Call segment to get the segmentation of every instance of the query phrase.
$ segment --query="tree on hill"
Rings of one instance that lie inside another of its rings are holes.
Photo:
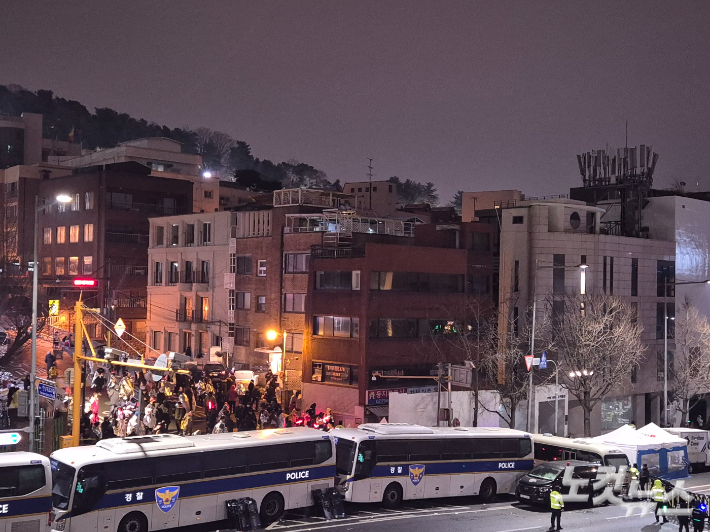
[[[462,211],[463,190],[458,190],[452,199],[449,203],[449,206],[454,207],[458,215],[461,215]]]

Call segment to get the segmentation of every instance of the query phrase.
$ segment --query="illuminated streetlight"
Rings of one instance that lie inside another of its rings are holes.
[[[203,177],[206,178],[210,178],[212,177],[212,173],[209,171],[204,171],[202,174]]]
[[[266,332],[266,336],[267,340],[272,341],[276,340],[276,339],[279,335],[279,333],[275,330],[271,329]]]
[[[30,452],[34,452],[34,437],[36,402],[36,388],[35,384],[36,376],[37,335],[38,293],[38,245],[39,223],[39,212],[44,209],[50,207],[56,203],[68,203],[72,201],[71,195],[61,193],[57,195],[52,203],[39,206],[39,196],[35,196],[34,229],[33,256],[33,281],[32,304],[32,324],[31,347],[30,399],[29,412],[30,417],[29,430],[29,448]]]

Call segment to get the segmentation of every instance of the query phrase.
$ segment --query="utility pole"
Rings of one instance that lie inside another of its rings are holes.
[[[372,158],[368,158],[369,163],[367,167],[368,169],[368,173],[367,175],[369,179],[369,210],[372,210],[372,176],[373,178],[372,170],[373,168],[372,163],[373,159]]]

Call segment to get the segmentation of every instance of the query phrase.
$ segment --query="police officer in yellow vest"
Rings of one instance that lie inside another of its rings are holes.
[[[562,530],[560,523],[562,510],[564,507],[564,502],[562,496],[559,491],[559,485],[554,485],[550,494],[551,522],[551,526],[548,531]],[[557,524],[555,529],[555,520]]]
[[[637,470],[637,465],[635,462],[632,467],[628,470],[629,474],[630,474],[631,482],[632,483],[636,482],[635,490],[638,490],[638,485],[640,473],[638,469]]]
[[[662,484],[661,480],[657,479],[654,483],[652,490],[653,499],[656,504],[655,515],[657,524],[659,521],[659,513],[662,514],[663,522],[664,523],[668,522],[664,512],[663,513],[664,500],[666,492]]]

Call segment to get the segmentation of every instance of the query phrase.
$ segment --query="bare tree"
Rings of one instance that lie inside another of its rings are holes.
[[[212,131],[208,128],[204,127],[200,127],[194,130],[195,136],[195,143],[199,154],[204,154],[206,150],[207,144],[211,141]]]
[[[228,164],[228,157],[231,147],[235,145],[234,140],[226,133],[215,131],[210,134],[209,140],[212,144],[221,163],[222,167],[226,167]]]
[[[645,348],[640,339],[641,329],[637,323],[634,309],[628,303],[617,297],[600,295],[596,296],[569,296],[562,298],[548,299],[548,312],[551,316],[551,331],[558,362],[564,369],[562,373],[564,385],[580,403],[584,416],[584,436],[591,436],[590,418],[592,410],[604,397],[630,377],[631,371],[638,366],[644,355]]]
[[[671,398],[682,415],[681,426],[685,426],[689,412],[697,403],[702,395],[710,389],[710,325],[706,317],[700,314],[697,308],[691,305],[690,299],[686,297],[680,308],[680,313],[676,315],[674,328],[675,348],[672,372],[669,372],[670,382],[672,387]]]

